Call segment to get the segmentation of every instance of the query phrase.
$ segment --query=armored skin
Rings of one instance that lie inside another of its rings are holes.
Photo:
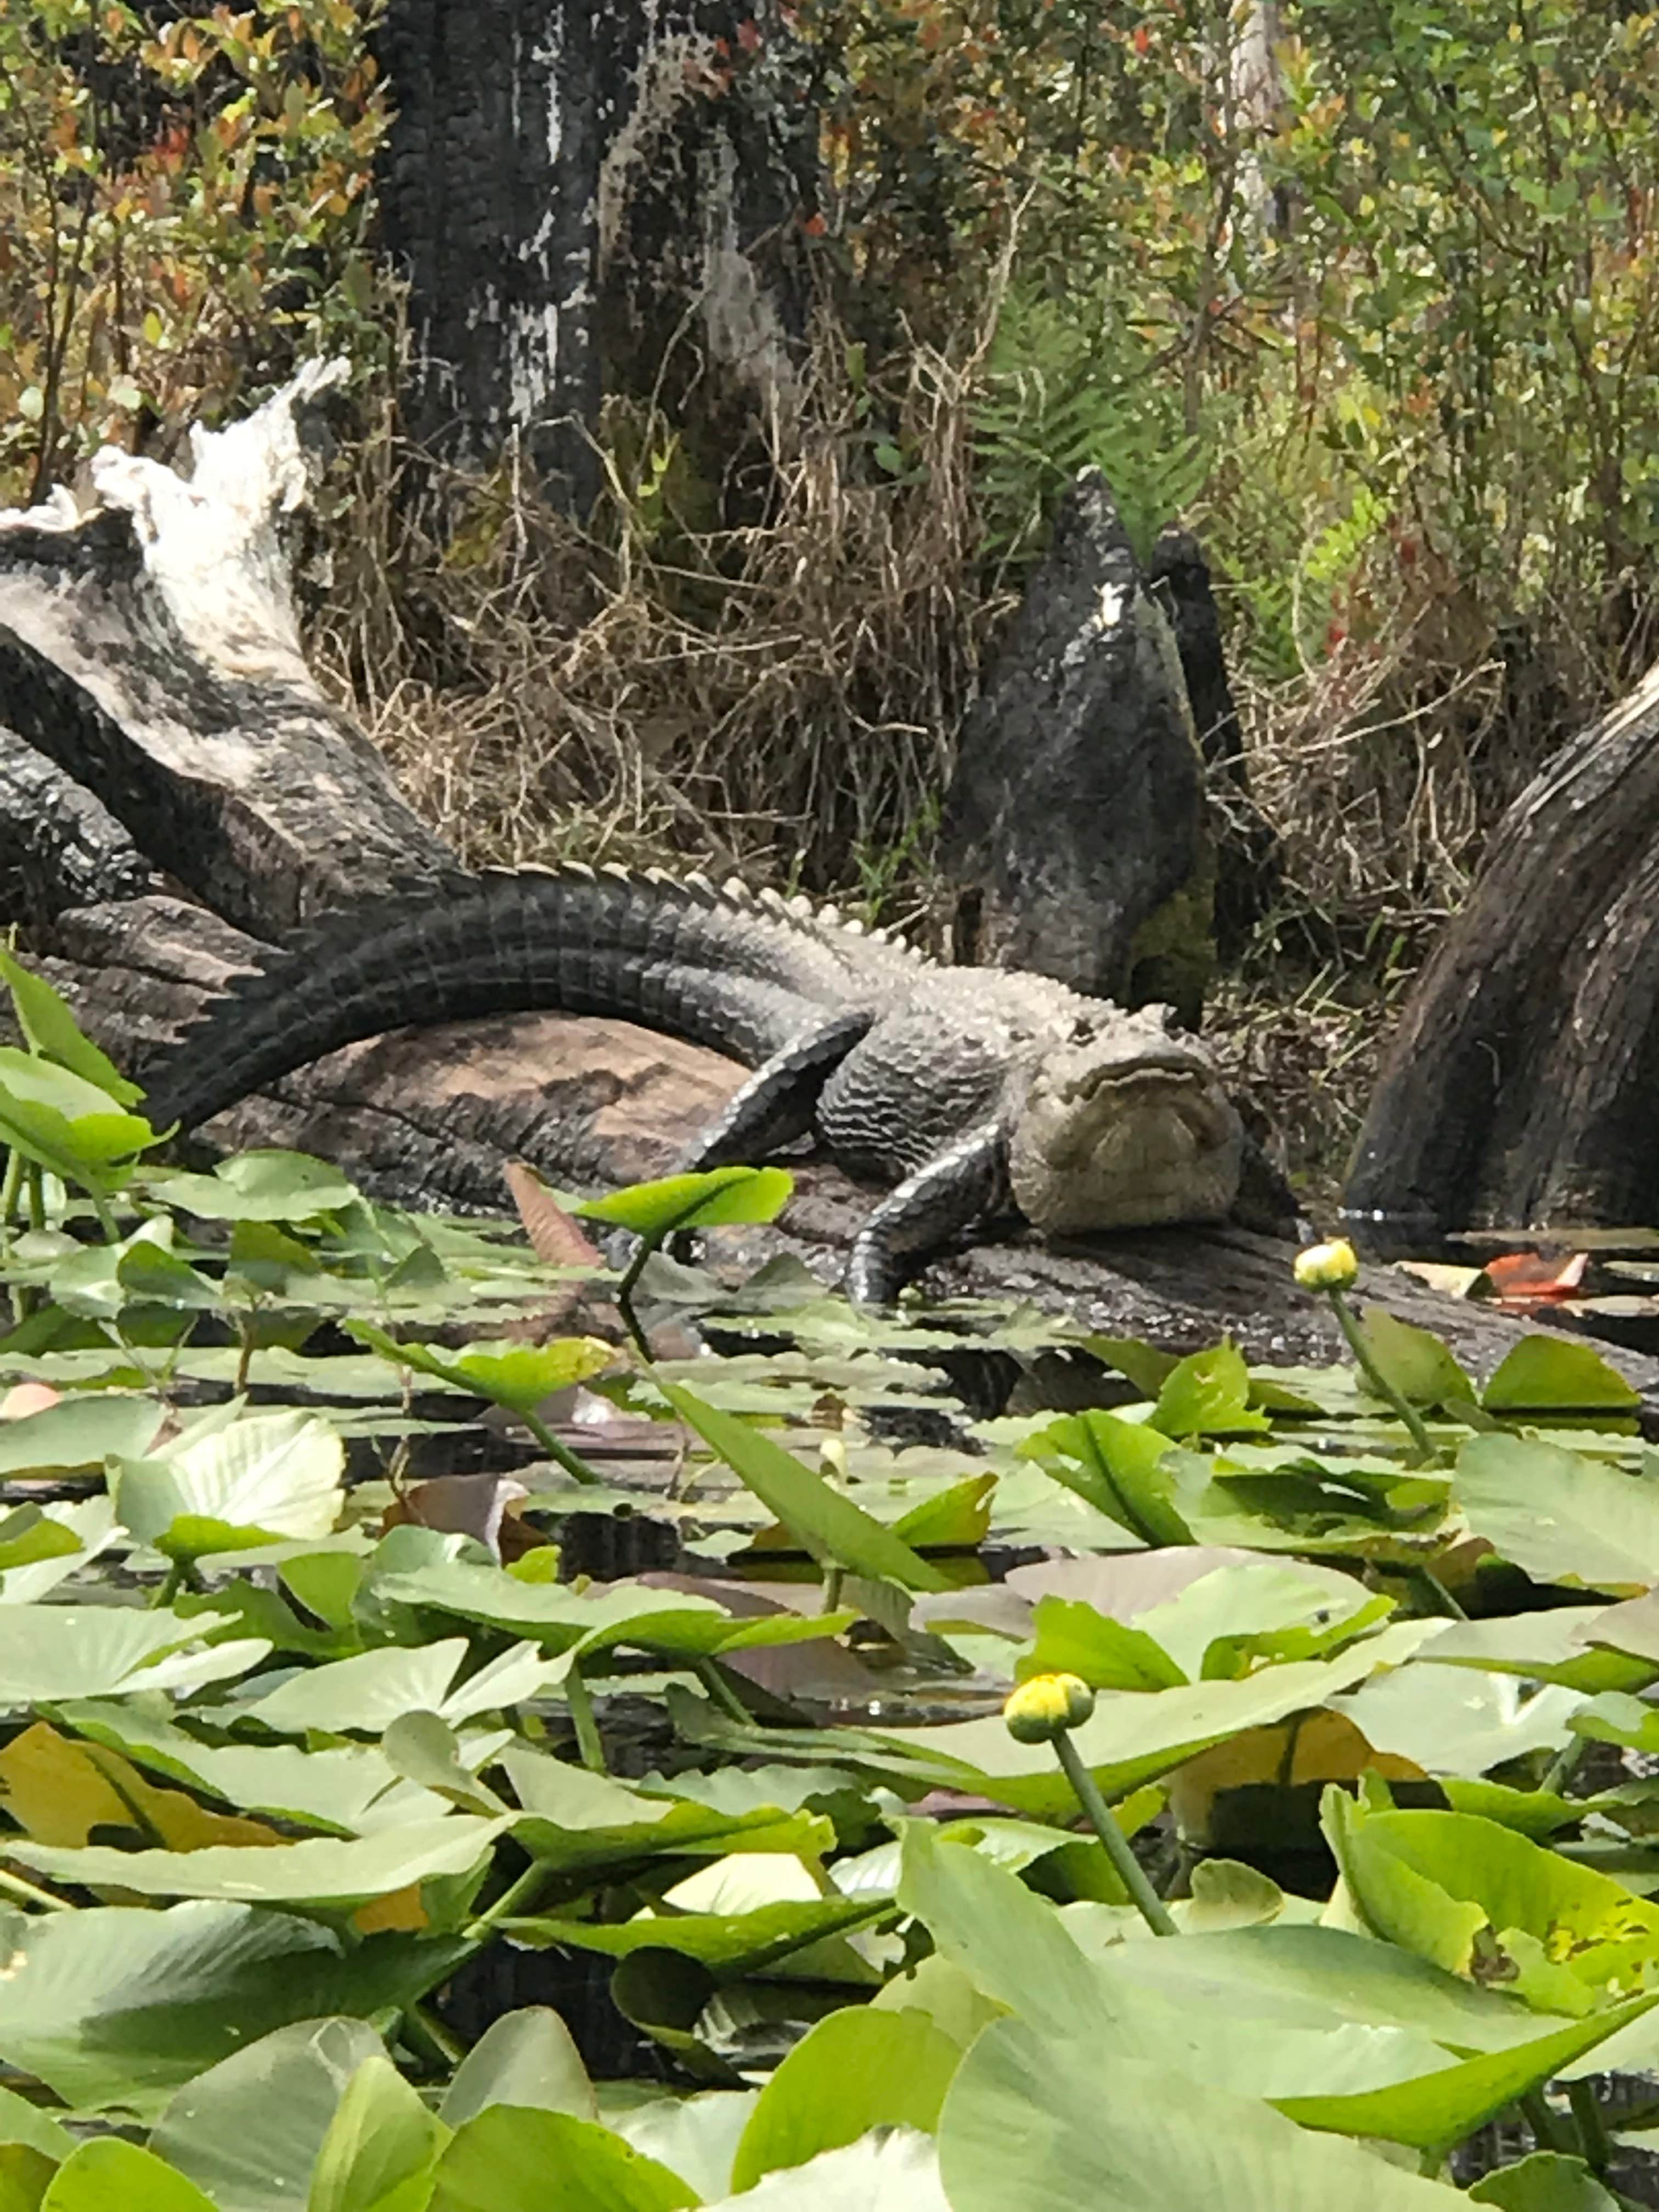
[[[193,1127],[252,1091],[343,1045],[401,1028],[502,1012],[552,1010],[625,1018],[740,1058],[756,1071],[684,1163],[689,1169],[750,1162],[811,1133],[848,1172],[894,1186],[854,1240],[846,1286],[861,1302],[889,1301],[923,1254],[977,1222],[1016,1207],[1040,1231],[1060,1235],[1225,1217],[1239,1189],[1243,1127],[1202,1044],[1172,1028],[1164,1008],[1129,1012],[1035,974],[936,965],[912,947],[804,902],[690,878],[570,866],[434,878],[323,920],[240,978],[147,1077],[152,1123]]]

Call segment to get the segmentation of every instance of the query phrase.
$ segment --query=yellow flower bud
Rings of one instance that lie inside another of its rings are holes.
[[[1315,1291],[1346,1288],[1354,1281],[1358,1271],[1358,1262],[1352,1243],[1347,1239],[1337,1239],[1307,1247],[1298,1253],[1294,1262],[1295,1280],[1301,1288]]]
[[[1018,1686],[1004,1704],[1003,1713],[1006,1726],[1017,1741],[1030,1744],[1052,1741],[1088,1720],[1095,1706],[1094,1692],[1079,1678],[1066,1672],[1036,1675]]]

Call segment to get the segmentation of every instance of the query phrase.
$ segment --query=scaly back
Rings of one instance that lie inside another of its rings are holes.
[[[878,1006],[916,983],[927,963],[913,948],[801,901],[701,878],[571,865],[549,870],[495,871],[422,880],[326,917],[267,955],[211,1006],[150,1075],[147,1112],[157,1127],[198,1124],[253,1091],[342,1046],[398,1029],[497,1013],[545,1010],[618,1016],[703,1043],[756,1066],[830,1010]]]

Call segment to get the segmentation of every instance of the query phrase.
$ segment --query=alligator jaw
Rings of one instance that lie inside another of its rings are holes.
[[[1121,1058],[1090,1043],[1054,1053],[1033,1075],[1011,1131],[1010,1170],[1014,1198],[1029,1220],[1045,1235],[1070,1235],[1226,1217],[1238,1193],[1243,1135],[1242,1123],[1201,1047],[1182,1038],[1149,1038],[1145,1052]]]

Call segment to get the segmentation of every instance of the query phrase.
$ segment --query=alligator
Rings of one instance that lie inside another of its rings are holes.
[[[398,1029],[496,1013],[545,1010],[623,1017],[738,1057],[755,1071],[684,1162],[690,1170],[755,1161],[813,1135],[848,1172],[895,1187],[866,1218],[854,1243],[845,1286],[860,1303],[890,1303],[923,1255],[976,1224],[1017,1210],[1042,1234],[1058,1236],[1226,1217],[1238,1192],[1244,1133],[1206,1048],[1158,1006],[1131,1012],[1034,973],[937,964],[912,945],[803,900],[689,876],[570,866],[424,878],[328,917],[269,951],[216,1000],[148,1077],[147,1113],[155,1127],[188,1128],[337,1048]]]

